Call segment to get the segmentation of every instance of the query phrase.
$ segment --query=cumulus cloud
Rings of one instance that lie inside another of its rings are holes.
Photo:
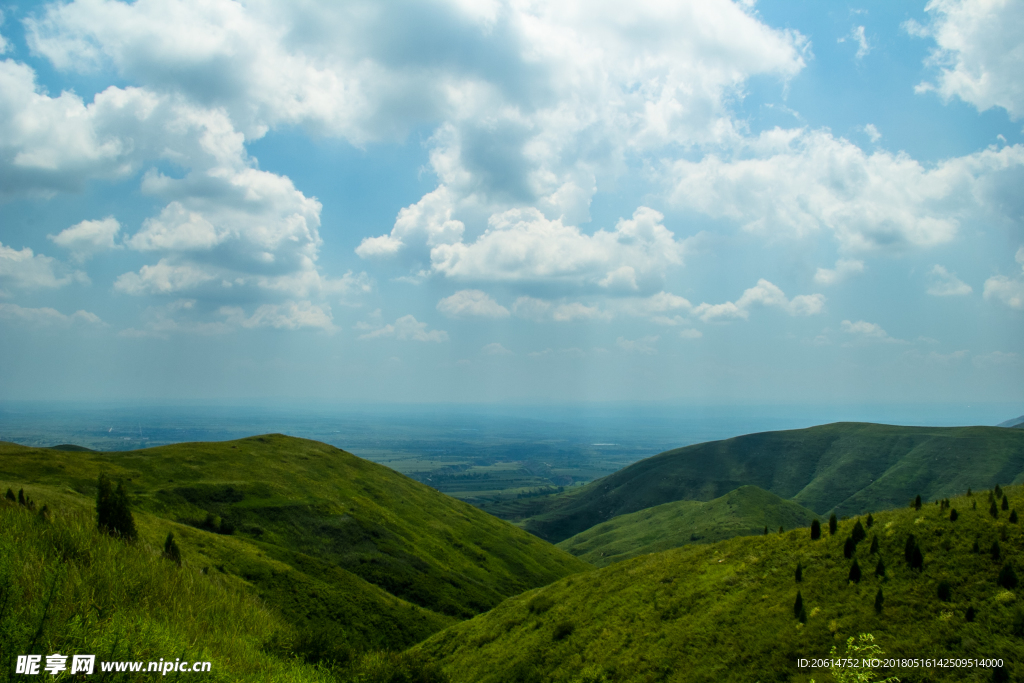
[[[511,355],[514,353],[498,342],[493,342],[482,347],[481,352],[486,355]]]
[[[932,37],[936,45],[926,61],[927,65],[938,69],[937,82],[923,82],[915,88],[919,92],[934,90],[947,99],[957,97],[983,111],[995,107],[1003,107],[1014,120],[1024,116],[1024,88],[1020,76],[1024,69],[1024,43],[1019,39],[1024,31],[1024,16],[1018,3],[1008,0],[931,0],[925,8],[931,15],[931,21],[924,26],[910,20],[904,26],[908,32],[919,37]]]
[[[983,295],[986,300],[993,299],[1000,301],[1011,308],[1018,310],[1024,309],[1024,271],[1013,278],[1001,275],[993,276],[986,280]],[[1024,269],[1024,245],[1018,249],[1015,255],[1015,260]]]
[[[865,265],[863,261],[854,259],[838,259],[833,269],[818,268],[813,279],[817,284],[826,285],[832,285],[841,282],[850,276],[862,273],[865,269]]]
[[[75,282],[89,284],[89,279],[84,272],[69,269],[55,259],[41,254],[36,254],[28,247],[19,250],[0,244],[0,283],[8,284],[18,288],[30,289],[49,288],[57,288]]]
[[[690,328],[688,329],[684,329],[680,331],[679,336],[684,339],[696,339],[701,338],[704,334],[699,330]]]
[[[465,317],[472,316],[492,318],[505,318],[510,316],[508,309],[498,303],[482,290],[462,290],[439,301],[436,309],[448,317]]]
[[[52,240],[55,244],[71,251],[73,259],[79,262],[83,262],[99,252],[122,248],[115,241],[121,227],[118,221],[112,215],[100,220],[85,220],[66,229],[56,235],[48,235],[48,239]]]
[[[417,321],[413,315],[407,315],[397,319],[394,324],[389,324],[375,328],[365,323],[356,324],[357,329],[367,330],[359,336],[360,339],[393,338],[404,341],[437,342],[447,341],[449,337],[446,331],[440,330],[428,330],[427,323]]]
[[[512,209],[490,217],[487,230],[473,242],[467,243],[461,240],[438,244],[430,250],[431,271],[446,278],[468,281],[533,282],[556,282],[610,291],[632,292],[642,288],[650,289],[660,284],[667,269],[682,262],[685,243],[674,239],[674,234],[662,225],[663,215],[646,207],[639,207],[630,219],[620,219],[613,230],[598,230],[591,236],[557,219],[549,220],[536,208]],[[394,232],[385,238],[394,240]]]
[[[927,293],[934,296],[961,296],[970,294],[973,290],[970,286],[958,278],[954,273],[950,273],[946,268],[940,265],[936,264],[930,272],[931,280]]]
[[[859,342],[872,341],[891,343],[907,343],[902,340],[896,339],[890,336],[880,325],[862,320],[855,322],[848,320],[841,321],[841,328],[843,332],[853,337]]]
[[[755,286],[746,290],[737,301],[718,304],[703,303],[693,308],[693,314],[705,322],[734,319],[745,319],[749,317],[750,309],[756,305],[778,308],[794,316],[806,316],[818,314],[824,310],[825,297],[821,294],[801,295],[788,299],[780,288],[765,279],[760,279]]]
[[[40,327],[69,327],[73,325],[102,326],[106,325],[96,314],[83,310],[79,310],[70,315],[66,315],[52,308],[47,307],[39,308],[28,308],[9,303],[0,303],[0,319]]]
[[[824,130],[768,130],[742,147],[744,155],[727,160],[711,154],[699,161],[676,160],[668,169],[672,184],[669,197],[674,205],[739,222],[746,230],[770,238],[806,236],[829,230],[843,249],[851,251],[893,250],[939,245],[953,240],[963,219],[988,216],[990,211],[1003,211],[996,217],[1009,222],[1017,204],[1010,189],[1024,182],[1024,145],[1005,146],[943,161],[929,169],[904,154],[877,151],[869,155],[853,144]]]
[[[570,322],[578,320],[608,320],[612,319],[612,314],[595,306],[587,305],[581,302],[554,302],[525,296],[521,296],[513,303],[512,312],[518,317],[539,322],[550,320],[557,322]]]
[[[258,307],[251,316],[247,316],[241,307],[221,307],[219,311],[229,325],[235,325],[245,328],[272,327],[279,329],[295,329],[304,327],[317,328],[330,331],[334,328],[329,308],[315,305],[308,301],[289,301],[282,304],[265,304]]]
[[[657,354],[657,348],[654,346],[659,339],[659,335],[654,335],[635,340],[630,340],[623,337],[618,337],[616,341],[616,345],[623,350],[632,353],[637,353],[645,355],[653,355]]]

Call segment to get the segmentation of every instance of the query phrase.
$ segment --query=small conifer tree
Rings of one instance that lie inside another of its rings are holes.
[[[97,525],[99,529],[111,535],[130,541],[138,536],[123,484],[119,482],[117,488],[113,489],[110,481],[105,475],[101,474],[98,481],[96,512],[97,512]]]
[[[1012,566],[1007,561],[1000,571],[997,581],[999,585],[1009,590],[1015,589],[1019,581]]]
[[[877,614],[881,614],[883,607],[884,598],[882,589],[880,587],[876,594],[874,603],[874,607]]]
[[[816,519],[813,519],[811,525],[811,539],[816,540],[820,538],[821,534],[820,522]]]
[[[994,500],[993,500],[990,506],[989,513],[993,518],[998,518],[999,512],[996,504]]]
[[[1001,556],[1001,550],[998,541],[994,541],[990,549],[990,554],[993,561],[998,561]]]
[[[855,558],[849,572],[848,580],[857,583],[861,580],[862,573],[858,563]]]
[[[767,536],[769,532],[768,531],[768,527],[769,526],[765,525],[763,535]]]
[[[866,532],[863,526],[858,519],[855,524],[851,533],[851,537],[855,546],[857,544],[866,538]]]
[[[17,499],[12,489],[8,488],[5,495],[6,500],[12,502],[16,502]]]
[[[795,581],[798,583],[802,581],[802,565],[798,562],[795,572]]]
[[[1009,517],[1009,522],[1015,524],[1018,522],[1018,517],[1016,512],[1014,508],[1011,512],[1011,513]]]
[[[955,522],[958,518],[958,513],[956,509],[951,509],[950,516],[949,518],[951,522]]]
[[[793,611],[794,609],[794,617],[799,618],[800,615],[804,610],[802,595],[800,591],[798,591],[794,604]]]
[[[848,537],[844,544],[844,557],[849,560],[853,555],[855,547],[852,537]]]
[[[918,494],[915,499],[914,502],[914,506],[915,510],[920,510],[922,506],[922,500],[920,495]]]
[[[965,620],[968,622],[973,622],[975,618],[977,613],[972,604],[966,611],[965,616]]]
[[[879,558],[878,562],[875,569],[875,575],[879,577],[884,578],[885,574],[885,566],[882,558]]]
[[[912,569],[923,570],[923,554],[919,546],[915,545],[913,549],[910,565]]]
[[[868,513],[866,520],[866,525],[867,529],[872,527],[874,522],[872,514]]]
[[[937,587],[937,595],[939,599],[944,602],[949,602],[951,599],[951,586],[949,582],[944,580],[945,581],[940,581]]]
[[[182,561],[180,550],[174,539],[173,532],[169,532],[165,540],[163,556],[168,559],[175,562],[180,568]]]
[[[808,616],[805,608],[801,608],[799,615],[797,617],[802,624],[806,624]]]
[[[913,552],[913,548],[916,547],[916,539],[913,534],[909,534],[907,540],[905,544],[905,560],[910,564]]]
[[[19,505],[26,506],[26,498],[24,492],[24,488],[19,489],[18,496],[18,501]]]
[[[996,484],[993,491],[994,495],[996,498],[1000,498],[1004,495],[1002,490],[1000,486]]]
[[[783,532],[784,531],[783,526],[780,525],[779,530],[778,528],[778,533],[781,535]]]
[[[1009,505],[1008,498],[1005,494],[1002,499],[1001,505],[1001,509],[1004,511],[1008,511],[1009,509]]]
[[[971,488],[969,487],[966,494],[969,497],[973,496],[973,494]]]
[[[871,545],[869,550],[869,554],[876,554],[879,550],[879,545],[878,541],[877,536],[873,536]]]
[[[834,513],[830,516],[829,523],[829,529],[830,535],[835,535],[837,529],[837,525],[838,521]]]
[[[972,510],[976,510],[977,508],[977,501],[972,501]]]

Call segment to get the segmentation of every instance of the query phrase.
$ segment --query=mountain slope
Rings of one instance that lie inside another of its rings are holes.
[[[137,451],[111,453],[49,450],[0,443],[0,484],[17,489],[23,486],[39,500],[63,495],[70,505],[89,508],[95,499],[96,481],[100,472],[125,483],[135,509],[153,519],[152,543],[160,543],[166,528],[174,528],[185,557],[198,566],[210,566],[240,578],[283,615],[314,633],[328,625],[345,627],[348,640],[360,647],[404,647],[458,618],[485,611],[507,597],[590,566],[508,524],[393,471],[322,443],[278,435],[269,435],[228,442],[179,444]]]
[[[997,425],[998,427],[1011,428],[1024,428],[1024,415],[1005,421]]]
[[[766,527],[773,534],[781,527],[787,529],[806,526],[816,517],[815,513],[754,486],[744,486],[709,502],[691,501],[677,501],[618,516],[584,531],[559,543],[558,547],[594,565],[599,567],[647,553],[657,552],[694,543],[712,543],[737,536],[763,534]]]
[[[759,433],[672,450],[641,461],[579,489],[539,499],[521,526],[541,537],[556,543],[613,517],[678,500],[710,501],[744,485],[754,485],[823,515],[833,511],[842,516],[902,505],[917,493],[929,500],[959,491],[1024,480],[1024,431],[991,427],[936,428],[906,427],[858,423],[838,423],[805,429]],[[489,510],[502,517],[500,507]]]
[[[856,520],[840,521],[838,534],[812,541],[806,528],[768,536],[735,538],[711,545],[693,545],[621,562],[509,599],[487,614],[449,627],[413,649],[441,663],[456,682],[551,681],[681,682],[830,680],[827,670],[797,667],[798,658],[826,658],[834,645],[843,656],[847,638],[870,632],[888,656],[902,658],[982,658],[1000,659],[1010,677],[994,678],[990,667],[944,668],[936,666],[898,667],[869,680],[896,674],[903,681],[972,680],[1019,680],[1024,673],[1024,612],[1018,594],[1024,579],[1012,590],[998,584],[1006,566],[1014,567],[1017,577],[1024,577],[1024,534],[1019,523],[1008,523],[1008,511],[991,518],[987,494],[952,499],[959,516],[952,522],[950,509],[936,505],[874,513],[874,523],[848,560],[843,546]],[[922,554],[923,569],[912,569],[905,558],[907,542],[912,533]],[[1011,509],[1024,504],[1020,486],[1008,491]],[[796,598],[799,591],[806,624],[797,619]],[[858,583],[849,579],[854,560],[862,571]],[[875,576],[879,558],[884,562],[884,577]],[[883,592],[880,612],[875,607],[879,589]],[[873,538],[880,543],[877,553],[870,552]],[[998,541],[998,560],[989,549]],[[802,577],[798,583],[794,572],[800,564]]]

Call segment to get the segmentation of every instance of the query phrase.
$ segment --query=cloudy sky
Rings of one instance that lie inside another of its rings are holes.
[[[262,398],[416,402],[661,400],[727,403],[1024,401],[1024,3],[1020,0],[934,0],[923,2],[492,0],[319,2],[315,0],[74,0],[66,3],[0,2],[0,399]]]

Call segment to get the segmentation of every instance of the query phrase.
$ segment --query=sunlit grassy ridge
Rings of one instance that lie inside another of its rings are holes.
[[[484,611],[509,596],[590,566],[526,533],[386,468],[322,443],[270,434],[231,442],[182,444],[122,453],[58,451],[0,444],[0,486],[25,486],[38,501],[63,496],[69,505],[89,510],[93,504],[97,477],[102,471],[113,480],[123,480],[141,520],[145,541],[159,544],[173,527],[186,561],[193,567],[226,574],[253,588],[269,607],[317,641],[308,647],[346,656],[337,649],[402,648],[462,617]]]
[[[899,506],[918,493],[932,499],[990,485],[992,481],[1024,482],[1024,430],[989,427],[924,428],[855,423],[838,423],[805,429],[759,433],[672,450],[641,461],[577,490],[542,498],[506,511],[496,506],[488,511],[508,519],[521,519],[520,515],[530,515],[520,525],[541,537],[556,543],[616,516],[679,500],[711,501],[743,485],[754,485],[823,515],[833,511],[842,516]]]
[[[46,503],[50,519],[15,503],[0,502],[0,679],[24,678],[12,675],[15,656],[30,653],[95,654],[98,660],[158,660],[162,658],[210,661],[213,665],[204,681],[331,681],[321,670],[270,651],[273,643],[285,643],[294,636],[291,628],[232,578],[215,572],[204,574],[194,567],[180,568],[147,542],[128,544],[96,531],[95,517],[55,498]],[[118,680],[152,680],[153,674],[120,673]]]
[[[771,533],[776,533],[780,527],[787,529],[809,525],[816,513],[753,486],[744,486],[712,501],[678,501],[619,516],[589,529],[559,543],[559,547],[596,566],[603,566],[643,554],[661,551],[694,543],[709,543],[743,535],[763,534],[766,528]]]
[[[1008,522],[1009,512],[999,510],[997,520],[990,516],[987,492],[951,499],[959,518],[951,522],[949,509],[933,504],[878,513],[851,559],[844,557],[844,546],[856,520],[842,520],[834,537],[824,524],[822,539],[813,541],[807,528],[766,536],[740,537],[710,545],[693,545],[624,561],[511,598],[488,613],[438,633],[414,648],[441,662],[454,680],[478,683],[516,681],[781,681],[832,680],[827,671],[797,670],[796,659],[828,656],[830,648],[861,632],[872,633],[887,654],[899,657],[990,657],[1003,659],[1013,681],[1024,675],[1024,610],[1017,593],[996,583],[1007,563],[1024,579],[1024,536],[1019,523]],[[901,681],[992,680],[991,670],[898,669]],[[908,535],[913,534],[923,553],[923,570],[911,569],[904,557]],[[1024,498],[1019,486],[1008,490],[1010,507],[1021,508]],[[805,625],[797,619],[793,606],[799,590],[807,617]],[[859,584],[848,580],[855,559],[863,572]],[[939,597],[939,584],[944,581],[951,587],[948,601]],[[875,613],[875,598],[880,588],[884,597],[881,613]],[[885,563],[885,577],[874,575],[879,558]],[[990,553],[995,541],[1001,549],[998,561]],[[796,565],[802,565],[802,582],[795,581]],[[978,612],[972,622],[966,619],[971,606]],[[880,543],[877,553],[869,552],[874,538]]]

